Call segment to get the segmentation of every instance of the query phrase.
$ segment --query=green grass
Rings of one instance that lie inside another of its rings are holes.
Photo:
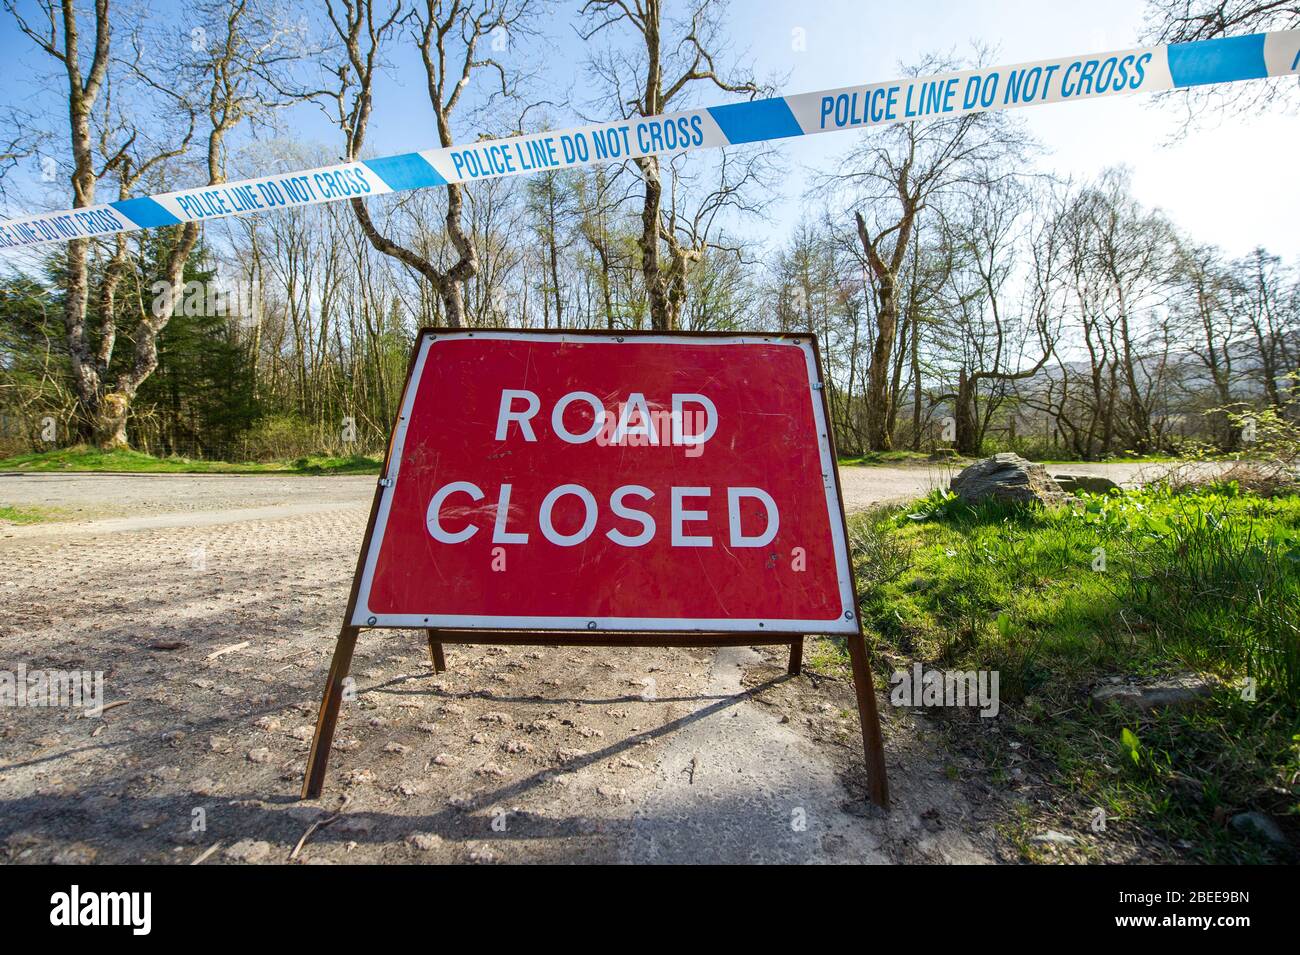
[[[913,463],[932,463],[929,453],[906,450],[894,450],[881,452],[868,452],[855,456],[840,456],[837,460],[838,466],[857,466],[890,465]]]
[[[1140,454],[1132,452],[1123,452],[1093,461],[1086,461],[1076,458],[1046,458],[1036,459],[1038,463],[1059,465],[1105,463],[1166,463],[1173,464],[1196,460],[1200,458],[1166,454]]]
[[[927,452],[914,452],[907,449],[882,452],[869,452],[854,456],[839,456],[838,461],[839,466],[858,466],[891,465],[914,463],[967,463],[972,459],[959,456],[935,459]],[[1095,461],[1085,462],[1078,459],[1032,458],[1039,463],[1061,466],[1103,463],[1165,463],[1174,464],[1192,459],[1172,455],[1160,454],[1139,455],[1134,453],[1121,453]]]
[[[80,446],[67,449],[18,455],[0,460],[0,471],[39,472],[96,472],[175,473],[327,475],[340,474],[378,474],[381,463],[380,459],[360,455],[346,456],[310,456],[289,460],[266,462],[231,462],[200,460],[181,457],[160,458],[140,452],[128,450],[104,451]]]
[[[974,754],[997,782],[1005,782],[1017,756],[1053,790],[1053,806],[1068,816],[1036,824],[1081,831],[1080,860],[1097,844],[1088,838],[1087,813],[1100,806],[1111,820],[1111,832],[1192,861],[1239,862],[1270,861],[1270,850],[1222,824],[1234,812],[1251,809],[1300,817],[1300,495],[1262,498],[1221,485],[1178,494],[1163,488],[1105,496],[1083,495],[1079,508],[1027,509],[991,504],[972,508],[939,490],[911,506],[872,512],[854,519],[850,528],[862,613],[879,665],[889,673],[918,661],[945,668],[999,671],[1002,735],[989,734],[978,720],[943,720],[941,730],[957,748]],[[1099,713],[1090,706],[1089,691],[1103,676],[1149,677],[1187,669],[1217,678],[1220,688],[1205,705],[1140,715],[1114,707]],[[1257,681],[1254,702],[1245,700],[1240,688],[1248,677]],[[1023,855],[1033,861],[1048,851],[1023,842]],[[1023,749],[1011,757],[1007,738],[1023,740]],[[836,664],[833,651],[810,664]],[[1138,745],[1125,747],[1125,729]]]
[[[51,510],[42,508],[20,507],[0,504],[0,524],[8,523],[23,525],[39,523],[55,519],[55,514]]]

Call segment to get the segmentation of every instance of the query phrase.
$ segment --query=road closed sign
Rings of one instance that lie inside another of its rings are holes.
[[[792,633],[859,632],[844,522],[815,345],[809,336],[604,335],[574,333],[426,331],[419,338],[360,570],[352,626],[600,631],[730,631]]]
[[[815,341],[810,335],[561,332],[425,329],[417,341],[321,704],[303,783],[303,798],[320,796],[357,638],[366,627],[425,629],[434,673],[448,671],[444,645],[489,644],[676,646],[790,645],[788,675],[800,674],[804,634],[840,635],[848,652],[861,724],[871,800],[888,807],[887,770],[867,650],[859,624],[828,412]]]

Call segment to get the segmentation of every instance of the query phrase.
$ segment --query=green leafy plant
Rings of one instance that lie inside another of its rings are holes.
[[[1124,727],[1121,732],[1120,742],[1123,750],[1135,767],[1140,766],[1142,750],[1140,741],[1137,735],[1130,728]]]

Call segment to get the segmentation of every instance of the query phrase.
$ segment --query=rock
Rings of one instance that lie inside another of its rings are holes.
[[[442,843],[442,839],[436,834],[424,832],[412,832],[406,837],[405,842],[414,849],[421,851],[431,851],[439,847]]]
[[[1288,840],[1285,834],[1273,819],[1264,813],[1252,811],[1235,814],[1229,821],[1229,825],[1237,832],[1247,835],[1269,844],[1280,847],[1288,845]]]
[[[373,830],[374,824],[373,820],[367,816],[347,815],[335,824],[335,829],[340,832],[364,835],[369,833]]]
[[[1064,492],[1071,493],[1081,491],[1099,494],[1106,494],[1113,490],[1117,491],[1121,488],[1116,482],[1108,478],[1100,476],[1083,474],[1055,474],[1050,476]]]
[[[470,850],[468,856],[468,860],[474,864],[496,864],[499,860],[499,856],[492,850],[485,847]]]
[[[55,853],[51,860],[54,865],[88,865],[94,862],[97,856],[97,850],[84,843],[74,842]]]
[[[1030,838],[1030,842],[1035,844],[1058,845],[1074,845],[1078,840],[1073,836],[1054,830],[1047,830],[1036,834]]]
[[[266,860],[271,854],[271,845],[264,841],[246,840],[238,841],[223,852],[223,856],[230,861],[240,863],[255,864]]]
[[[262,747],[250,750],[247,754],[247,759],[252,762],[257,763],[264,763],[269,762],[271,754],[268,748]]]
[[[1182,674],[1144,685],[1125,684],[1107,685],[1094,690],[1091,700],[1094,708],[1103,709],[1111,703],[1145,712],[1160,708],[1184,706],[1198,702],[1209,696],[1214,688],[1213,684],[1202,678],[1192,674]]]
[[[1013,502],[1052,505],[1064,502],[1068,497],[1049,475],[1043,465],[1031,462],[1013,453],[1000,453],[967,466],[951,481],[951,489],[967,502],[974,503],[992,499]]]

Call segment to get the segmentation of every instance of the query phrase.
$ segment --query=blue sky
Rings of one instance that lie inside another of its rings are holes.
[[[1130,165],[1138,198],[1161,209],[1199,240],[1218,243],[1235,255],[1260,244],[1289,258],[1300,257],[1300,189],[1295,188],[1294,168],[1300,149],[1298,118],[1278,115],[1226,116],[1171,142],[1180,118],[1172,108],[1156,106],[1149,97],[1125,97],[1031,108],[1018,113],[1048,149],[1042,167],[1089,177],[1111,164]],[[995,62],[1009,63],[1138,45],[1143,5],[1133,0],[1093,0],[1086,4],[1061,0],[979,0],[894,3],[807,2],[800,4],[770,0],[734,0],[724,29],[736,56],[751,59],[760,77],[785,76],[779,92],[795,93],[896,77],[900,66],[932,51],[968,53],[976,42],[993,48]],[[437,145],[418,60],[409,50],[400,50],[378,91],[370,145],[378,155]],[[763,235],[777,241],[802,215],[807,171],[830,166],[860,132],[787,140],[780,146],[787,172]],[[575,17],[560,15],[544,22],[546,40],[530,52],[540,73],[532,96],[538,99],[570,92],[579,103],[593,92],[583,64],[586,50],[574,30]],[[289,120],[297,140],[320,142],[336,155],[338,136],[316,111],[304,110]],[[46,68],[5,16],[0,31],[0,57]],[[17,77],[8,96],[27,84],[33,103],[58,110],[58,101],[41,98],[41,83]],[[552,111],[555,125],[574,125],[580,117],[563,109]],[[160,16],[180,6],[169,0],[150,4]],[[713,91],[700,91],[699,104],[723,100]],[[807,48],[799,51],[792,40],[798,28]],[[506,58],[530,55],[526,50],[511,49]]]

